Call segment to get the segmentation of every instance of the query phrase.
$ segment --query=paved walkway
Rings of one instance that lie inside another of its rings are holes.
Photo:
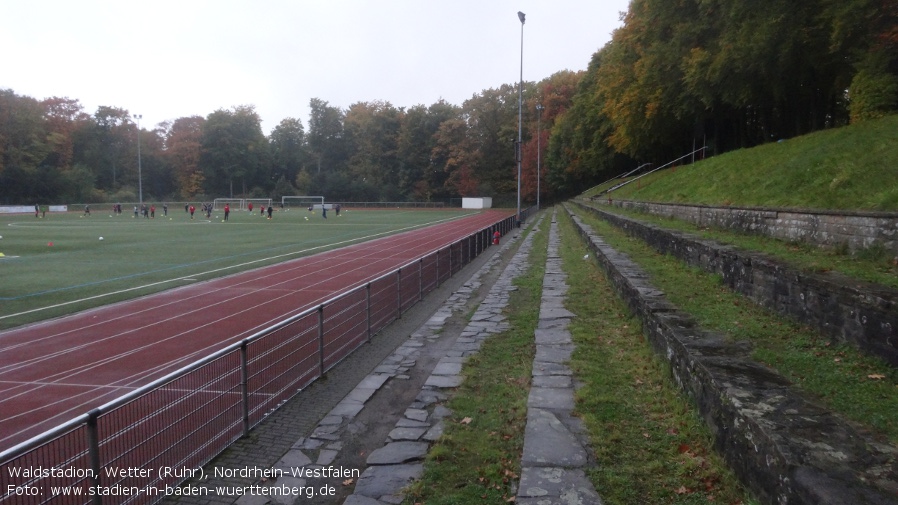
[[[602,504],[600,499],[583,471],[591,459],[583,443],[584,431],[578,418],[571,415],[574,405],[574,385],[571,371],[567,365],[574,347],[567,326],[574,315],[563,307],[567,286],[559,257],[557,227],[553,216],[550,229],[548,254],[538,326],[535,332],[536,350],[533,369],[533,381],[528,400],[528,417],[521,463],[522,471],[516,502],[529,505],[580,504]],[[477,352],[485,339],[508,328],[503,312],[514,289],[513,280],[527,268],[533,234],[527,238],[471,319],[464,331],[434,369],[418,396],[390,433],[384,446],[372,452],[367,459],[367,467],[355,487],[355,493],[344,501],[344,505],[370,505],[402,503],[401,489],[420,476],[423,470],[422,461],[431,445],[443,432],[443,419],[452,413],[440,404],[462,381],[461,368],[468,356]],[[439,314],[417,336],[427,338],[443,319]],[[403,350],[403,345],[388,362],[395,362],[414,354]]]
[[[583,470],[592,463],[585,443],[585,431],[579,419],[573,416],[575,384],[568,363],[574,348],[568,324],[575,315],[563,308],[568,287],[558,254],[559,241],[554,213],[550,228],[546,268],[543,283],[543,292],[537,328],[535,332],[536,351],[533,366],[532,384],[528,401],[528,415],[521,466],[521,477],[516,503],[525,505],[584,504],[601,504],[601,500]]]
[[[478,351],[484,340],[494,334],[506,331],[509,327],[502,311],[507,307],[510,294],[515,288],[512,281],[526,269],[532,238],[531,233],[521,244],[518,250],[476,311],[468,324],[451,347],[439,361],[416,398],[410,405],[387,438],[384,446],[372,452],[366,461],[368,466],[355,486],[354,494],[345,500],[344,505],[369,505],[402,503],[401,489],[419,477],[423,470],[422,461],[432,442],[439,437],[443,429],[443,419],[452,413],[440,403],[462,382],[461,368],[467,358]],[[420,334],[427,338],[443,318],[438,313]],[[405,355],[401,346],[396,354]]]
[[[485,338],[509,329],[503,313],[514,287],[513,280],[527,269],[533,234],[521,240],[517,234],[507,236],[499,252],[494,254],[419,327],[375,367],[330,410],[315,417],[318,424],[288,445],[280,460],[271,465],[258,461],[258,467],[278,470],[276,478],[251,478],[227,483],[231,486],[251,484],[259,487],[240,497],[219,496],[180,500],[184,503],[235,503],[239,505],[292,504],[322,504],[369,505],[402,503],[401,490],[423,473],[423,460],[432,442],[442,435],[444,419],[452,413],[442,404],[462,381],[461,370],[466,359],[478,351]],[[581,440],[583,431],[577,419],[570,414],[574,404],[572,373],[566,365],[574,348],[567,327],[573,315],[562,307],[567,288],[557,252],[558,240],[553,216],[551,224],[548,255],[538,327],[535,333],[536,349],[517,503],[546,505],[559,504],[598,504],[602,503],[583,473],[592,460]],[[474,299],[486,278],[494,281],[482,300]],[[237,461],[219,460],[210,466],[239,468]],[[516,247],[517,251],[500,273],[503,255]],[[381,442],[358,442],[362,435],[378,437]],[[547,219],[545,214],[531,226],[538,227]],[[464,317],[476,306],[470,321]],[[262,438],[272,427],[262,427]],[[278,494],[278,488],[293,491]],[[454,330],[453,322],[464,321]]]

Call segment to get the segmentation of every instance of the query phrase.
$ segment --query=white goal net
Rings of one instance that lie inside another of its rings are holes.
[[[282,196],[282,205],[284,209],[295,208],[306,209],[310,207],[320,209],[324,202],[324,196]]]
[[[226,198],[217,198],[213,200],[213,210],[223,210],[226,204],[228,205],[230,211],[235,211],[240,210],[244,208],[244,199]]]

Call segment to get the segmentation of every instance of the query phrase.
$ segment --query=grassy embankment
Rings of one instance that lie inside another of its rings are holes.
[[[898,114],[881,119],[815,133],[783,141],[735,151],[712,157],[690,166],[662,170],[612,192],[614,198],[645,201],[721,205],[881,211],[898,211]],[[595,194],[611,184],[590,189],[584,196]]]
[[[613,198],[657,202],[705,204],[715,206],[749,206],[898,212],[898,115],[886,118],[729,153],[701,161],[691,166],[662,170],[615,190],[609,195]],[[816,272],[838,272],[860,280],[898,288],[898,259],[882,246],[874,246],[851,256],[845,247],[826,250],[804,243],[793,243],[730,231],[702,228],[685,222],[626,211],[617,207],[613,210],[668,228],[686,231],[743,249],[767,253],[801,270]],[[614,181],[588,191],[584,196],[593,195],[621,181]]]

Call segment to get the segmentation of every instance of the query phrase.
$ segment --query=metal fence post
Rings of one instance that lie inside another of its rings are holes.
[[[99,409],[94,409],[88,412],[88,417],[86,423],[86,427],[88,442],[89,459],[92,472],[90,477],[91,485],[94,489],[99,489],[100,484],[101,467],[99,447],[98,418],[100,414]],[[95,505],[102,505],[102,498],[98,492],[92,498],[91,502]]]
[[[324,361],[325,361],[324,354],[325,351],[324,346],[324,318],[323,313],[324,305],[320,305],[318,308],[318,322],[319,344],[319,358],[320,376],[323,376],[325,372],[325,368]]]
[[[401,291],[402,287],[401,283],[402,277],[401,273],[403,272],[400,268],[397,272],[397,319],[400,319],[402,315],[402,293]]]
[[[423,300],[423,258],[420,258],[418,264],[419,262],[419,302]]]
[[[440,285],[440,251],[439,249],[435,252],[436,258],[436,277],[435,288],[438,288]]]
[[[369,281],[366,285],[366,327],[367,341],[370,342],[371,338],[371,288],[371,284]]]
[[[241,390],[243,426],[243,436],[247,437],[250,431],[249,410],[250,410],[248,398],[248,367],[247,350],[248,344],[246,338],[242,342],[240,349],[241,371]]]

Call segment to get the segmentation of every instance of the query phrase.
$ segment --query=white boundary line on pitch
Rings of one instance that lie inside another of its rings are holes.
[[[99,389],[128,389],[132,390],[137,389],[141,386],[127,386],[105,385],[83,384],[59,382],[43,381],[19,381],[1,380],[0,384],[14,385],[39,386],[56,386],[67,387],[90,388],[94,390]]]
[[[394,234],[418,228],[469,217],[469,215],[458,216],[384,232],[328,244],[251,261],[239,264],[161,281],[111,292],[34,309],[4,316],[0,316],[0,320],[11,318],[74,304],[103,298],[111,296],[174,282],[194,280],[191,278],[233,269],[271,260],[305,253],[338,245],[349,244],[355,242],[369,240],[381,236]]]

